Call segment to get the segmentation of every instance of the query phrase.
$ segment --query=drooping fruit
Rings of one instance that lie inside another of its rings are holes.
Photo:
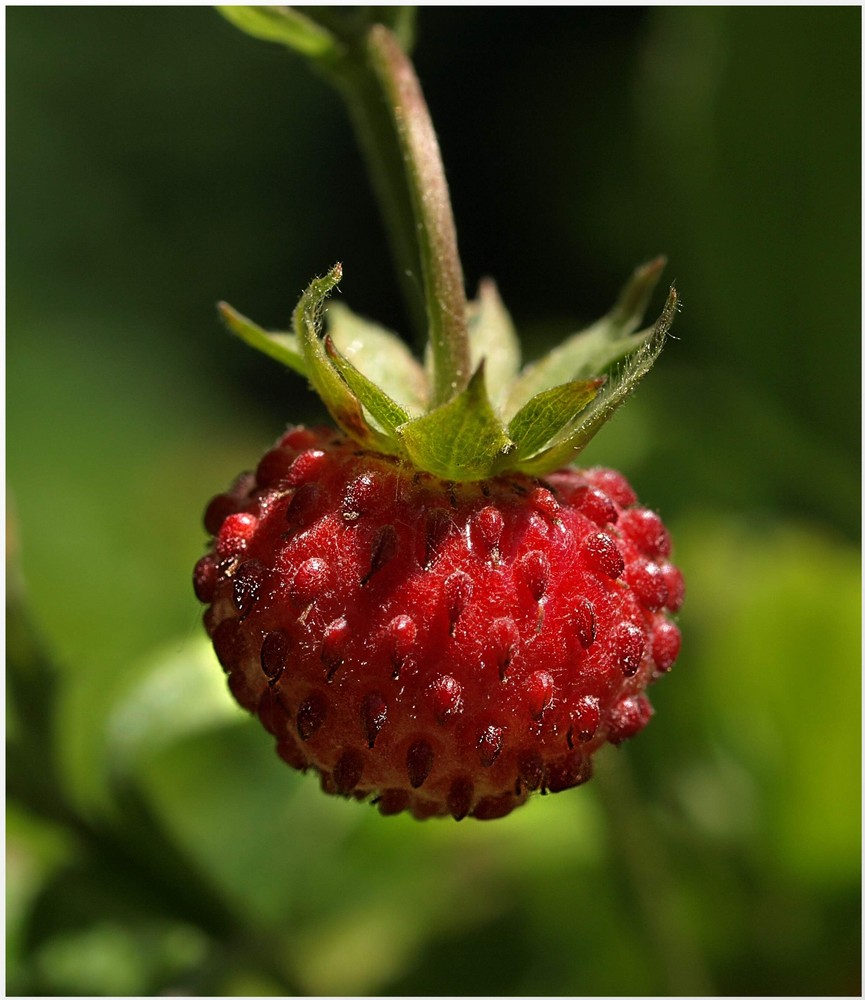
[[[588,780],[593,753],[606,742],[619,743],[637,733],[652,716],[645,689],[676,660],[681,636],[671,616],[683,603],[682,575],[670,561],[670,538],[658,515],[640,506],[625,477],[608,469],[547,468],[583,445],[631,387],[641,362],[625,362],[624,375],[605,383],[599,373],[622,353],[622,340],[644,357],[657,351],[671,317],[671,302],[655,329],[633,336],[636,316],[660,269],[657,262],[636,273],[617,308],[606,320],[566,343],[555,368],[529,367],[508,391],[498,387],[499,409],[490,402],[481,364],[463,395],[413,418],[407,412],[425,393],[423,369],[379,330],[336,308],[324,345],[316,325],[324,284],[313,285],[297,310],[297,338],[265,333],[226,310],[231,325],[250,340],[265,340],[272,352],[293,350],[343,429],[292,427],[249,473],[209,503],[204,520],[214,542],[194,570],[195,593],[208,607],[204,620],[234,696],[273,733],[280,756],[294,768],[318,771],[325,792],[374,800],[384,814],[494,818],[505,815],[535,791],[560,791]],[[370,330],[377,364],[389,350],[403,371],[386,398],[362,373],[364,332]],[[513,343],[506,315],[488,286],[475,315],[494,313],[501,332]],[[551,380],[595,367],[590,376],[553,386]],[[354,345],[354,363],[339,352],[339,343]]]

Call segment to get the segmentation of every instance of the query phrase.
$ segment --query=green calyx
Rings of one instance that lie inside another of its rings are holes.
[[[646,375],[659,355],[679,304],[672,286],[661,314],[652,327],[638,329],[665,262],[661,257],[635,270],[610,313],[589,327],[569,337],[545,357],[521,369],[519,343],[510,318],[492,281],[483,282],[477,300],[468,304],[466,317],[471,373],[468,383],[443,402],[435,400],[433,359],[429,352],[425,365],[417,360],[398,336],[376,324],[356,316],[344,305],[332,302],[325,312],[326,297],[342,278],[341,264],[309,285],[294,312],[292,332],[267,332],[223,303],[219,311],[231,330],[250,344],[307,378],[338,426],[364,449],[396,456],[413,467],[451,481],[477,481],[512,472],[542,476],[572,461]]]
[[[280,44],[306,58],[345,98],[379,198],[414,324],[429,338],[424,363],[419,362],[396,335],[334,303],[329,307],[324,326],[325,300],[342,278],[341,264],[309,285],[295,311],[292,332],[267,332],[225,305],[219,307],[228,326],[243,339],[307,378],[340,428],[365,449],[393,455],[415,468],[453,481],[477,481],[512,472],[543,475],[572,461],[639,383],[659,355],[678,306],[673,287],[660,317],[650,329],[638,329],[665,262],[660,257],[635,271],[611,311],[594,325],[568,338],[543,359],[521,369],[519,340],[493,282],[482,282],[476,301],[467,303],[448,188],[435,131],[410,57],[415,7],[218,7],[223,16],[249,35]]]

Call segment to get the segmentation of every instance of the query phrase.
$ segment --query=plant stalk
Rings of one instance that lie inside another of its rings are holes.
[[[399,260],[402,281],[413,277],[419,262],[433,370],[433,402],[440,405],[464,389],[471,375],[467,330],[465,288],[448,188],[436,135],[413,65],[392,32],[383,25],[373,25],[365,36],[364,60],[359,66],[354,55],[334,67],[336,79],[352,113]],[[410,308],[417,298],[415,285],[408,295]]]

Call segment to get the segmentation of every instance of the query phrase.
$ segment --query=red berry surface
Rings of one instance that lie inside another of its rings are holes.
[[[640,731],[653,713],[644,690],[676,660],[681,637],[671,617],[685,596],[681,573],[669,562],[670,540],[659,516],[641,507],[623,476],[606,469],[564,469],[540,479],[516,473],[480,482],[448,483],[385,455],[368,453],[335,430],[293,428],[260,461],[255,475],[243,477],[208,505],[205,520],[214,542],[194,570],[195,593],[208,606],[204,621],[235,698],[274,735],[279,755],[294,768],[317,771],[325,792],[371,799],[385,815],[408,810],[418,818],[444,815],[490,819],[507,814],[533,791],[561,791],[589,779],[592,755],[604,742],[619,743]]]

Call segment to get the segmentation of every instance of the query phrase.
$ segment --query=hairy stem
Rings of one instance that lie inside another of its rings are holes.
[[[418,249],[422,271],[428,330],[433,364],[433,393],[435,402],[443,403],[467,386],[470,373],[464,284],[449,193],[437,140],[423,95],[412,65],[393,34],[383,25],[374,25],[367,35],[367,54],[396,129],[404,177],[411,199],[414,223],[414,242]]]

